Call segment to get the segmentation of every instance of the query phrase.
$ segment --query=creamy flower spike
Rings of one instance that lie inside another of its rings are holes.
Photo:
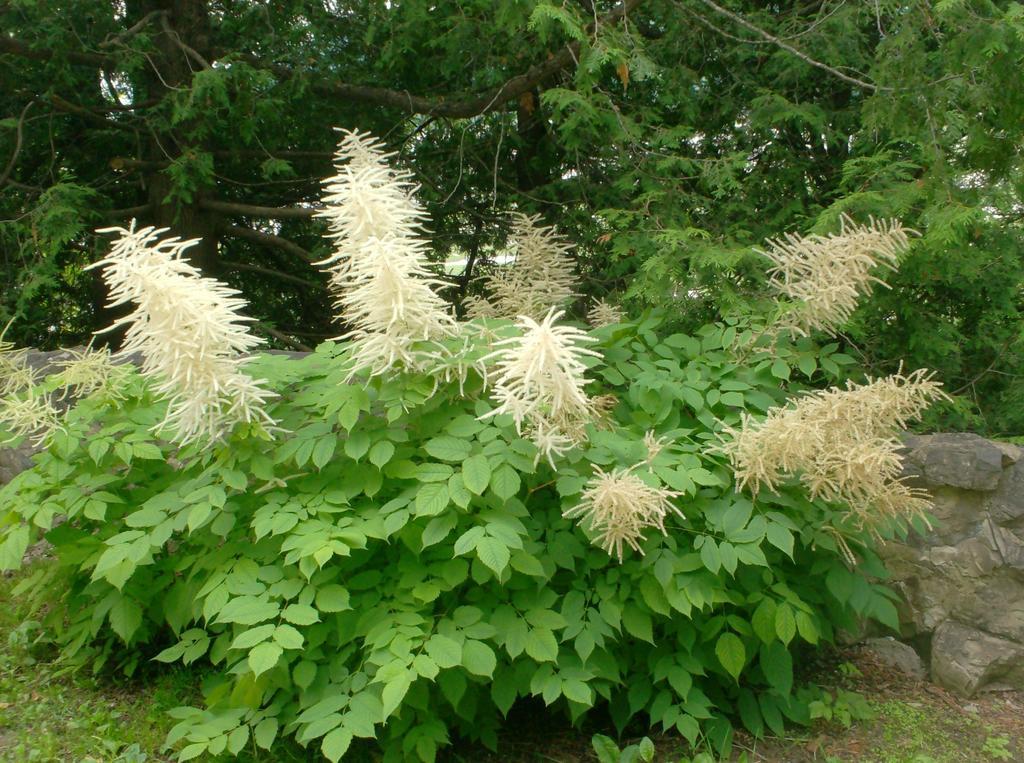
[[[504,317],[510,319],[525,315],[539,321],[553,308],[564,306],[573,298],[578,282],[569,252],[572,247],[558,233],[554,227],[541,225],[541,217],[515,214],[508,248],[515,252],[515,260],[509,265],[499,266],[485,283],[490,298],[474,298],[467,301],[467,313],[470,318]]]
[[[36,383],[38,376],[37,371],[28,365],[28,354],[26,350],[17,348],[11,343],[4,340],[7,331],[10,327],[12,320],[0,333],[0,398],[13,394],[21,390],[31,387]]]
[[[625,545],[643,554],[640,544],[645,538],[644,531],[653,528],[666,535],[665,520],[670,512],[682,517],[682,512],[669,500],[681,494],[674,491],[650,486],[629,469],[617,468],[608,474],[594,464],[594,475],[587,484],[579,503],[562,514],[568,518],[579,518],[596,535],[595,542],[610,555],[615,555],[621,564]]]
[[[238,313],[246,304],[237,291],[205,276],[181,257],[197,240],[183,241],[176,237],[161,239],[166,230],[147,227],[136,230],[134,220],[130,229],[108,228],[97,232],[120,234],[107,257],[88,268],[103,267],[103,276],[110,289],[110,308],[134,302],[135,310],[105,330],[128,326],[121,355],[137,352],[142,355],[142,373],[156,380],[156,391],[168,400],[168,413],[156,429],[173,428],[179,443],[201,442],[210,444],[224,437],[239,422],[255,422],[272,427],[273,422],[263,409],[272,394],[242,370],[248,358],[241,357],[263,342],[249,332],[244,322],[253,320]]]
[[[780,239],[768,240],[769,250],[761,253],[772,261],[770,286],[792,302],[779,321],[778,328],[803,335],[817,329],[833,334],[853,313],[861,296],[868,295],[873,284],[888,285],[871,273],[877,269],[895,269],[909,245],[909,236],[915,233],[894,220],[877,221],[872,218],[867,226],[858,226],[843,214],[840,233],[827,236],[814,235],[802,237],[789,234]]]
[[[88,347],[81,351],[69,350],[70,358],[59,363],[61,370],[58,376],[60,383],[65,389],[64,397],[70,394],[85,396],[96,394],[111,400],[124,400],[123,388],[130,375],[130,366],[124,363],[116,363],[109,349],[103,348],[98,350]]]
[[[596,340],[575,327],[554,325],[565,314],[552,307],[540,324],[527,316],[520,316],[516,324],[522,334],[496,342],[496,351],[485,360],[495,360],[496,370],[492,396],[499,405],[483,417],[511,414],[519,434],[537,435],[534,440],[542,455],[549,459],[564,452],[570,444],[582,440],[584,424],[593,418],[592,403],[583,390],[586,383],[584,358],[588,356],[599,357],[598,353],[582,345]]]
[[[61,428],[61,415],[46,395],[36,393],[35,389],[30,389],[27,393],[8,397],[0,401],[0,429],[10,433],[8,437],[0,440],[0,444],[7,444],[22,437],[27,437],[32,445],[38,447],[44,444],[51,433]]]
[[[599,328],[620,323],[623,319],[623,314],[618,308],[602,299],[596,299],[588,313],[588,321],[594,328]]]
[[[772,490],[789,474],[797,474],[813,498],[845,503],[854,520],[867,527],[885,519],[908,519],[922,514],[930,505],[926,495],[901,482],[902,465],[898,435],[910,421],[917,419],[933,400],[948,398],[929,373],[919,370],[907,375],[898,374],[859,385],[848,383],[847,389],[833,388],[809,393],[782,407],[771,409],[764,420],[756,420],[743,412],[739,429],[725,429],[726,440],[719,447],[732,461],[738,490],[747,487],[755,494],[762,488]]]
[[[327,269],[338,309],[352,330],[342,338],[354,340],[353,360],[354,370],[366,368],[374,376],[397,366],[420,368],[425,362],[414,344],[454,335],[456,326],[445,302],[431,288],[445,285],[428,270],[427,246],[420,236],[424,215],[413,195],[416,189],[409,174],[390,168],[382,144],[367,134],[345,131],[336,154],[336,175],[325,181],[324,209],[317,215],[326,219],[335,244],[333,254],[317,264]]]

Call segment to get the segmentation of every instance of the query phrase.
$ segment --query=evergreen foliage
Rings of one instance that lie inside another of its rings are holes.
[[[313,212],[333,151],[325,125],[373,131],[415,174],[432,231],[432,256],[469,262],[445,296],[460,306],[479,289],[477,275],[505,247],[513,213],[539,214],[579,244],[573,255],[584,280],[573,314],[583,315],[592,297],[662,308],[688,333],[737,309],[757,310],[770,291],[755,247],[780,231],[832,234],[844,212],[857,220],[897,218],[919,233],[891,287],[869,298],[838,339],[865,372],[880,377],[908,367],[931,367],[959,400],[927,423],[1005,434],[1024,431],[1021,336],[1022,200],[1024,17],[1019,1],[997,0],[760,3],[749,0],[583,0],[558,4],[545,0],[375,3],[225,0],[14,0],[0,7],[0,275],[9,286],[0,297],[0,321],[17,316],[11,335],[22,346],[72,345],[111,321],[98,279],[82,270],[105,246],[90,231],[132,218],[205,243],[189,254],[203,272],[237,287],[257,309],[257,331],[280,346],[310,345],[335,334],[327,279],[309,265],[330,253]]]

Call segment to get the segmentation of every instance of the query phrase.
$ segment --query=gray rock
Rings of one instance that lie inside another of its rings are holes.
[[[936,629],[932,643],[931,665],[932,679],[937,683],[961,695],[970,697],[980,691],[986,691],[1024,688],[1024,645],[1000,638],[953,621],[947,621]]]
[[[1024,459],[1016,461],[1002,476],[994,493],[987,499],[986,509],[994,521],[1000,524],[1024,524]]]
[[[953,433],[924,436],[912,436],[904,439],[907,450],[908,476],[916,477],[928,487],[948,486],[980,491],[996,490],[1004,469],[1013,459],[1012,453],[977,435],[968,433]]]
[[[884,637],[880,638],[869,638],[864,641],[864,647],[882,663],[895,668],[918,679],[924,679],[927,674],[924,664],[917,652],[910,646],[891,637]]]

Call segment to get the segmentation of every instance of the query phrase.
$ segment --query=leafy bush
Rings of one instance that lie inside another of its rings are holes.
[[[0,426],[49,446],[32,468],[0,492],[0,567],[15,567],[40,534],[53,545],[58,564],[41,568],[24,586],[37,596],[65,592],[47,620],[68,659],[134,672],[142,660],[209,664],[204,708],[180,708],[169,740],[183,761],[292,737],[337,761],[357,738],[376,738],[387,760],[430,759],[455,734],[496,746],[501,719],[519,698],[537,696],[577,719],[592,706],[605,706],[620,732],[634,717],[727,753],[735,717],[756,735],[813,719],[821,693],[794,688],[793,652],[801,642],[815,645],[866,616],[897,627],[894,594],[864,576],[885,576],[867,544],[871,532],[905,523],[924,503],[896,481],[894,428],[914,416],[936,389],[922,373],[814,396],[781,410],[799,374],[809,381],[837,380],[849,358],[789,334],[838,326],[882,259],[892,266],[909,241],[898,225],[845,226],[839,237],[785,240],[774,257],[780,285],[809,285],[807,299],[779,307],[782,318],[799,310],[800,320],[757,326],[738,320],[705,327],[694,336],[662,331],[663,314],[625,323],[611,306],[599,307],[600,329],[556,324],[572,294],[565,242],[527,217],[518,222],[519,254],[468,323],[457,323],[433,288],[410,177],[389,167],[381,145],[363,134],[345,133],[324,202],[335,251],[324,263],[351,333],[304,358],[245,355],[258,341],[247,332],[236,292],[204,276],[181,255],[195,242],[161,239],[153,228],[123,230],[102,264],[114,306],[132,302],[124,349],[141,355],[140,371],[115,364],[108,353],[80,352],[44,385],[24,369],[24,353],[0,346],[9,379],[0,403]],[[72,389],[82,398],[63,419],[52,402],[58,388]],[[734,470],[757,494],[750,499],[735,490]]]
[[[729,465],[711,448],[721,427],[737,425],[742,411],[763,413],[784,400],[783,381],[804,372],[838,375],[847,359],[804,339],[736,360],[751,333],[741,325],[709,326],[697,336],[659,334],[660,316],[591,331],[599,356],[590,360],[588,393],[614,396],[615,404],[601,426],[588,425],[588,441],[559,459],[557,473],[517,431],[510,415],[482,419],[494,408],[476,371],[461,384],[410,372],[345,385],[349,345],[326,343],[307,358],[261,355],[249,366],[280,397],[266,410],[288,433],[271,440],[258,423],[240,427],[218,448],[169,444],[150,431],[167,413],[144,378],[132,372],[118,402],[97,393],[80,400],[31,470],[0,491],[0,512],[8,524],[0,564],[17,567],[28,543],[45,535],[58,561],[37,571],[28,586],[40,597],[65,592],[48,619],[69,658],[134,671],[143,660],[211,664],[216,671],[204,686],[208,707],[181,709],[171,738],[186,759],[291,735],[337,761],[355,737],[377,738],[388,760],[429,759],[456,734],[494,745],[502,718],[518,697],[537,696],[576,719],[593,706],[605,704],[620,730],[635,716],[646,726],[674,727],[690,741],[729,747],[733,717],[757,734],[809,719],[810,695],[794,694],[793,651],[799,642],[818,644],[863,615],[896,625],[891,593],[864,576],[884,574],[860,535],[843,525],[843,507],[809,500],[796,484],[750,499],[734,492]],[[677,491],[684,518],[669,516],[664,537],[654,534],[620,563],[589,542],[586,530],[561,515],[579,502],[594,466],[630,468],[649,485]],[[839,527],[864,560],[859,572],[847,568],[834,529]],[[486,332],[505,337],[518,331],[506,321],[491,321]]]

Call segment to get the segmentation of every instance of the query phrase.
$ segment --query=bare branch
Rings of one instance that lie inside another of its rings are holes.
[[[126,208],[114,209],[103,212],[103,216],[108,219],[116,220],[136,218],[140,215],[152,210],[152,204],[145,204]]]
[[[29,111],[35,104],[35,100],[30,100],[25,106],[21,112],[16,125],[15,146],[11,157],[2,173],[0,173],[0,187],[3,187],[7,182],[15,166],[23,144],[23,128],[26,116]]]
[[[231,269],[258,273],[272,277],[281,280],[297,284],[304,287],[322,290],[324,285],[319,283],[267,267],[234,261],[219,259],[219,263]]]
[[[302,352],[313,352],[314,349],[286,335],[266,324],[257,320],[256,324],[264,331],[284,344]]]
[[[315,260],[313,255],[305,249],[282,237],[245,227],[226,224],[218,226],[220,232],[228,236],[250,241],[266,247],[273,247],[285,251],[311,263]]]
[[[268,207],[209,199],[199,200],[199,206],[209,210],[230,215],[241,215],[255,217],[281,219],[301,219],[312,218],[318,210],[314,208],[304,207]]]
[[[147,14],[135,24],[123,32],[112,38],[100,43],[99,48],[110,48],[122,44],[139,33],[147,25],[154,19],[159,16],[166,17],[168,11],[162,9],[153,11]]]
[[[744,18],[718,5],[712,0],[696,0],[716,13],[728,19],[759,36],[778,47],[796,56],[810,65],[820,69],[850,84],[855,85],[871,92],[881,91],[891,91],[892,88],[879,86],[861,79],[846,74],[841,71],[810,57],[806,54]]]
[[[50,94],[50,103],[59,110],[66,113],[73,114],[93,123],[107,128],[133,132],[138,132],[135,128],[130,125],[110,120],[86,107],[72,103],[55,94]]]
[[[0,54],[7,53],[34,60],[47,61],[59,56],[54,50],[33,48],[26,42],[10,37],[5,34],[0,34]],[[65,57],[70,63],[93,67],[105,67],[113,63],[112,59],[106,55],[100,54],[76,51],[60,53],[60,57]]]
[[[212,68],[205,58],[194,49],[185,43],[180,36],[169,24],[166,14],[160,16],[160,19],[162,28],[167,35],[187,56],[196,62],[204,69],[210,69]]]

